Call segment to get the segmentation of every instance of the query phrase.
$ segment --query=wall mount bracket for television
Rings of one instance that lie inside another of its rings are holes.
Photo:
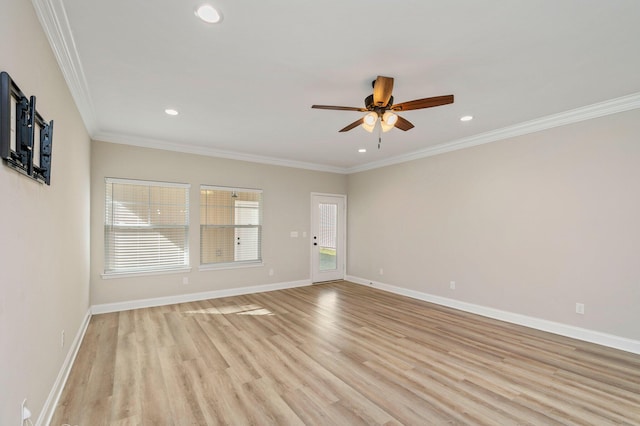
[[[6,72],[0,72],[0,157],[6,165],[40,182],[50,185],[52,145],[53,121],[47,122],[37,110],[35,96],[26,97],[17,85]]]

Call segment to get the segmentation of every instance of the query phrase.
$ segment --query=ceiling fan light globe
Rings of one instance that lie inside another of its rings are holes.
[[[363,122],[361,126],[368,132],[371,133],[373,132],[375,125],[375,121],[373,125],[370,125],[365,122]]]
[[[363,124],[367,124],[367,125],[372,127],[372,129],[378,119],[378,115],[376,113],[372,112],[366,114],[363,120]]]
[[[380,122],[381,126],[383,132],[387,132],[392,129],[394,128],[394,126],[386,123],[383,121]]]
[[[398,119],[398,116],[394,113],[390,111],[386,111],[383,115],[382,120],[383,122],[392,127],[394,126]]]

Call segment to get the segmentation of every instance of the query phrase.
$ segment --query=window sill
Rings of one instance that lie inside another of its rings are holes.
[[[190,267],[185,267],[183,268],[151,271],[139,272],[132,272],[110,273],[102,273],[100,277],[104,280],[123,278],[136,277],[146,276],[165,275],[171,274],[186,273],[191,272],[192,268]]]
[[[198,269],[200,271],[218,270],[237,269],[250,268],[259,267],[263,267],[264,263],[261,261],[257,262],[240,262],[230,263],[210,264],[200,265]]]

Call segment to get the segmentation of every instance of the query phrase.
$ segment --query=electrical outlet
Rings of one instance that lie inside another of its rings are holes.
[[[270,275],[268,276],[273,276],[274,274],[274,269],[272,268],[270,268],[268,274]]]
[[[64,348],[65,344],[65,332],[66,331],[62,330],[61,335],[61,348]]]
[[[184,285],[188,285],[189,283],[189,278],[186,276],[185,275],[182,279],[182,284]]]
[[[450,289],[455,290],[456,288],[456,282],[454,281],[450,281],[450,284],[449,285]]]
[[[383,268],[380,268],[379,271],[379,275],[384,275],[384,271]]]
[[[579,314],[584,314],[585,312],[585,305],[582,303],[576,303],[576,313]]]

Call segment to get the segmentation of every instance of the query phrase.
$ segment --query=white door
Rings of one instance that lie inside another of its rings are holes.
[[[257,225],[259,224],[259,203],[256,201],[251,201],[235,200],[234,207],[235,222],[235,227],[234,261],[249,261],[258,259],[258,248],[259,244],[257,243],[259,238]]]
[[[346,196],[340,195],[312,194],[311,240],[312,248],[312,283],[344,279],[346,259],[345,253],[346,243]]]

